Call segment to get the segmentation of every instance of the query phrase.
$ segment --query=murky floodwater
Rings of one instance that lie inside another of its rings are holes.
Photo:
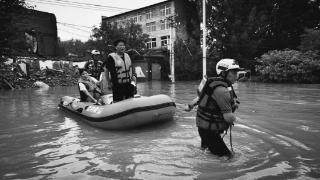
[[[319,142],[320,134],[320,85],[288,85],[245,83],[236,85],[238,95],[241,102],[240,108],[237,114],[239,118],[232,132],[234,150],[236,155],[233,159],[228,160],[214,156],[208,152],[200,150],[200,141],[194,119],[195,111],[189,112],[184,112],[181,105],[193,99],[197,82],[178,82],[174,84],[162,82],[141,83],[137,86],[141,95],[168,94],[177,102],[177,111],[174,121],[156,126],[127,131],[110,131],[94,128],[80,121],[78,117],[57,109],[59,98],[64,95],[77,96],[77,87],[59,87],[41,91],[33,89],[1,92],[0,99],[0,179],[130,179],[261,179],[320,179],[320,146]],[[229,136],[225,136],[225,140],[229,145]]]

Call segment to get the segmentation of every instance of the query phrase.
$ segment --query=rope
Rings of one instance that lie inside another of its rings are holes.
[[[232,142],[232,130],[231,132],[232,128],[232,125],[230,125],[230,145],[232,152],[234,152]]]

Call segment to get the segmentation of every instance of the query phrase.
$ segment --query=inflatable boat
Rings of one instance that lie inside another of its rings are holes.
[[[80,102],[80,99],[68,96],[62,97],[59,105],[60,109],[70,112],[77,115],[81,117],[88,123],[93,126],[105,129],[115,129],[119,130],[124,129],[129,129],[144,125],[160,122],[163,122],[172,120],[176,109],[175,104],[169,96],[165,95],[156,95],[148,97],[144,96],[135,95],[135,97],[118,102],[112,104],[112,95],[106,95],[108,100],[108,105],[97,105],[93,103],[87,102]]]

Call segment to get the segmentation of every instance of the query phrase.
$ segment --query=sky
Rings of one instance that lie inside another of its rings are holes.
[[[101,21],[101,16],[110,16],[122,13],[128,11],[151,5],[157,3],[165,1],[166,0],[89,0],[91,1],[85,0],[26,0],[27,5],[33,6],[35,10],[47,12],[55,14],[57,20],[58,36],[63,41],[73,39],[78,39],[82,41],[86,41],[90,38],[91,30],[94,26],[99,28]]]

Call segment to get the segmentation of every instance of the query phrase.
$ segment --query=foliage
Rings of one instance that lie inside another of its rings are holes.
[[[299,49],[303,51],[316,50],[320,51],[320,30],[309,29],[305,29],[305,33],[301,35],[301,43],[299,47]]]
[[[256,71],[260,74],[260,78],[264,81],[269,82],[284,82],[307,83],[320,83],[320,57],[318,52],[314,51],[309,51],[304,53],[299,51],[286,49],[288,50],[279,51],[277,50],[271,51],[263,55],[257,60],[260,64],[256,66]]]
[[[59,49],[62,49],[62,52],[60,52],[65,54],[59,54],[62,55],[68,55],[70,53],[75,54],[79,56],[84,56],[86,52],[87,48],[85,45],[85,43],[79,40],[75,39],[71,39],[71,40],[64,41],[60,41],[58,42],[59,46]]]
[[[200,79],[202,70],[201,61],[202,54],[201,53],[200,48],[195,41],[190,39],[186,41],[185,41],[181,39],[177,39],[175,42],[175,69],[176,79],[179,80],[191,80]]]
[[[221,55],[220,59],[223,58],[234,58],[238,60],[241,66],[254,70],[255,61],[251,61],[255,58],[270,50],[279,50],[287,48],[293,49],[297,49],[300,43],[300,36],[303,32],[305,28],[319,28],[320,16],[320,1],[304,0],[272,0],[268,1],[246,0],[211,0],[207,2],[207,25],[208,33],[207,40],[209,49],[208,53],[217,53]],[[198,1],[199,8],[201,11],[201,1]]]
[[[143,33],[141,27],[141,25],[132,23],[133,22],[129,22],[124,26],[120,26],[119,28],[115,25],[109,24],[111,23],[105,23],[105,22],[101,24],[100,28],[95,28],[93,31],[93,36],[96,40],[96,41],[99,46],[99,48],[105,50],[107,54],[108,53],[111,52],[115,50],[113,44],[113,42],[119,39],[124,39],[126,42],[126,47],[129,51],[129,49],[134,49],[138,51],[143,51],[145,47],[145,44],[148,40],[148,35]]]

